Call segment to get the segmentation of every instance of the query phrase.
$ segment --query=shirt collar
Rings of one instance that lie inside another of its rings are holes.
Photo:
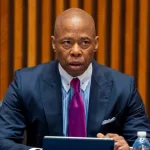
[[[62,85],[64,88],[66,92],[68,92],[70,88],[70,83],[73,78],[78,78],[80,81],[80,86],[83,91],[85,91],[86,88],[88,84],[91,79],[92,73],[92,63],[88,66],[87,70],[81,75],[76,77],[73,77],[66,72],[59,63],[59,70],[61,78],[62,84]]]

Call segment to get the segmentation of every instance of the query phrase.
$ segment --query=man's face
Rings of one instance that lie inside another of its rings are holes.
[[[98,37],[95,37],[94,31],[95,32],[93,27],[91,27],[90,23],[91,22],[82,20],[79,18],[73,17],[75,18],[70,19],[66,19],[62,21],[59,27],[57,28],[55,37],[53,36],[52,35],[53,44],[52,44],[54,49],[56,53],[56,56],[64,70],[69,74],[72,76],[78,76],[84,73],[86,69],[87,69],[93,58],[94,54],[96,51],[98,47]]]

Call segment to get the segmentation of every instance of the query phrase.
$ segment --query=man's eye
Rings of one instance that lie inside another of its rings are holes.
[[[81,48],[85,49],[89,47],[91,43],[90,42],[89,40],[85,40],[81,42]]]
[[[91,43],[88,41],[83,41],[83,45],[84,43],[85,45]]]
[[[63,41],[63,44],[67,45],[72,43],[69,41]]]
[[[71,41],[67,40],[63,41],[62,40],[62,45],[65,49],[69,49],[71,47],[72,43]]]

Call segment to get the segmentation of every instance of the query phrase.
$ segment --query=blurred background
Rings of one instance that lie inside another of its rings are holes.
[[[0,100],[2,100],[7,89],[13,78],[14,71],[21,68],[34,66],[38,64],[50,61],[56,58],[51,46],[51,36],[53,33],[54,23],[56,16],[67,8],[78,7],[83,9],[93,16],[96,24],[97,34],[99,37],[99,48],[95,58],[99,63],[106,65],[120,71],[134,76],[136,80],[137,86],[145,105],[147,112],[150,118],[150,0],[0,0]]]

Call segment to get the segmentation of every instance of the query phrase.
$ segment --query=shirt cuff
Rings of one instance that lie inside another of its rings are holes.
[[[28,149],[31,150],[43,150],[40,148],[30,148],[32,149]]]

